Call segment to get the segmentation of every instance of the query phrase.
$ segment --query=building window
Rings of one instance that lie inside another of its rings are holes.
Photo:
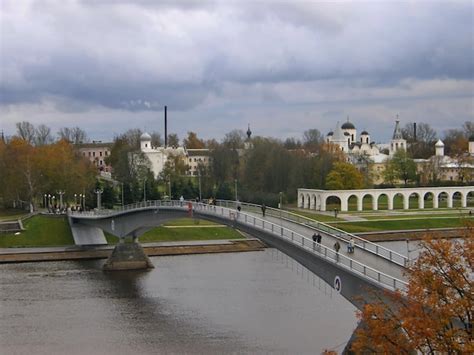
[[[103,156],[103,152],[101,151],[99,153],[101,158]]]
[[[103,161],[101,159],[99,162],[99,165],[103,165]]]
[[[105,151],[105,156],[108,156],[108,151]]]
[[[148,143],[145,143],[145,147],[146,149],[148,145],[146,144]]]
[[[84,151],[82,154],[84,157],[86,155]]]
[[[91,156],[91,152],[89,150],[88,155],[90,158]]]
[[[93,153],[93,157],[95,157],[95,150]]]

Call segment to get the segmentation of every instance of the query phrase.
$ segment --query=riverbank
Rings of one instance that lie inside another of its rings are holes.
[[[221,240],[192,241],[174,242],[148,243],[142,244],[143,249],[148,256],[155,256],[197,254],[238,252],[259,251],[263,250],[265,246],[262,242],[257,239],[249,238],[243,239]],[[109,257],[114,247],[113,245],[92,247],[78,246],[39,248],[0,248],[0,263],[14,263],[44,261],[81,260],[94,259],[105,259]]]

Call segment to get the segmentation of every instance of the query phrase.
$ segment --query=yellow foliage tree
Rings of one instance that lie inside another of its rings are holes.
[[[418,258],[408,269],[407,274],[409,282],[405,295],[399,292],[388,295],[389,301],[380,301],[366,305],[358,315],[363,324],[358,330],[351,349],[357,353],[364,352],[387,353],[412,353],[414,349],[425,354],[445,353],[468,354],[474,353],[473,332],[474,300],[473,283],[474,267],[474,231],[471,226],[467,230],[465,238],[461,240],[452,240],[427,238],[422,242],[423,250]]]

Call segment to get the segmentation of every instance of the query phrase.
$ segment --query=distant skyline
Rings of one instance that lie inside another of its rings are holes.
[[[91,139],[107,141],[131,128],[163,133],[163,106],[168,105],[168,132],[178,134],[181,140],[190,131],[196,132],[201,139],[220,138],[233,129],[246,130],[249,122],[254,135],[301,138],[305,130],[316,128],[324,134],[335,128],[337,121],[344,122],[347,116],[359,131],[368,130],[375,141],[384,142],[390,139],[397,114],[402,125],[413,122],[428,122],[441,136],[446,129],[460,128],[465,121],[474,121],[474,3],[470,1],[353,1],[349,2],[259,1],[205,1],[89,0],[63,1],[3,0],[0,4],[0,128],[10,135],[15,132],[15,123],[23,120],[50,126],[55,134],[59,128],[78,126],[85,130]]]

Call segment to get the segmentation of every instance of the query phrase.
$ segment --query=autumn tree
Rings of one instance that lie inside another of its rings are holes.
[[[205,148],[205,144],[204,141],[198,138],[196,133],[191,131],[190,131],[187,138],[183,139],[183,145],[187,147],[185,148],[192,149],[201,149]]]
[[[333,190],[358,189],[362,188],[364,183],[364,178],[357,168],[351,164],[343,162],[335,162],[332,169],[329,173],[326,180],[326,188]]]
[[[40,146],[50,144],[53,142],[53,138],[51,134],[51,129],[47,126],[43,124],[40,124],[35,130],[35,144],[36,146]]]
[[[62,139],[67,141],[73,144],[77,144],[86,143],[88,139],[87,136],[86,132],[82,129],[76,126],[72,128],[66,127],[61,128],[58,132],[58,136],[60,140]]]
[[[175,133],[170,133],[169,135],[168,133],[168,138],[167,142],[168,146],[173,147],[178,147],[179,145],[179,138],[177,134]]]
[[[310,129],[303,132],[303,146],[310,151],[315,152],[319,150],[320,145],[324,142],[324,138],[320,131],[317,129]]]
[[[417,177],[417,172],[416,165],[413,159],[409,157],[406,151],[401,148],[394,153],[392,157],[388,159],[385,165],[384,177],[387,182],[393,183],[398,180],[402,180],[406,186],[408,183],[408,181],[414,181]]]
[[[434,145],[436,142],[437,133],[429,124],[425,123],[417,123],[416,134],[415,136],[415,131],[413,123],[407,123],[405,127],[402,129],[402,133],[403,137],[407,140],[408,146],[408,153],[410,157],[417,158],[428,158],[434,154]]]
[[[436,239],[428,238],[422,242],[423,249],[418,259],[407,269],[408,285],[405,293],[400,291],[386,294],[387,298],[365,305],[362,311],[358,314],[363,326],[358,328],[352,350],[358,352],[410,354],[415,350],[424,354],[465,354],[474,353],[473,321],[474,315],[474,292],[473,288],[474,262],[474,230],[471,226],[466,232],[465,238],[461,240]]]
[[[29,122],[25,121],[21,121],[23,122],[17,122],[16,124],[17,132],[17,136],[23,140],[30,144],[34,144],[35,134],[35,130],[34,125]]]

